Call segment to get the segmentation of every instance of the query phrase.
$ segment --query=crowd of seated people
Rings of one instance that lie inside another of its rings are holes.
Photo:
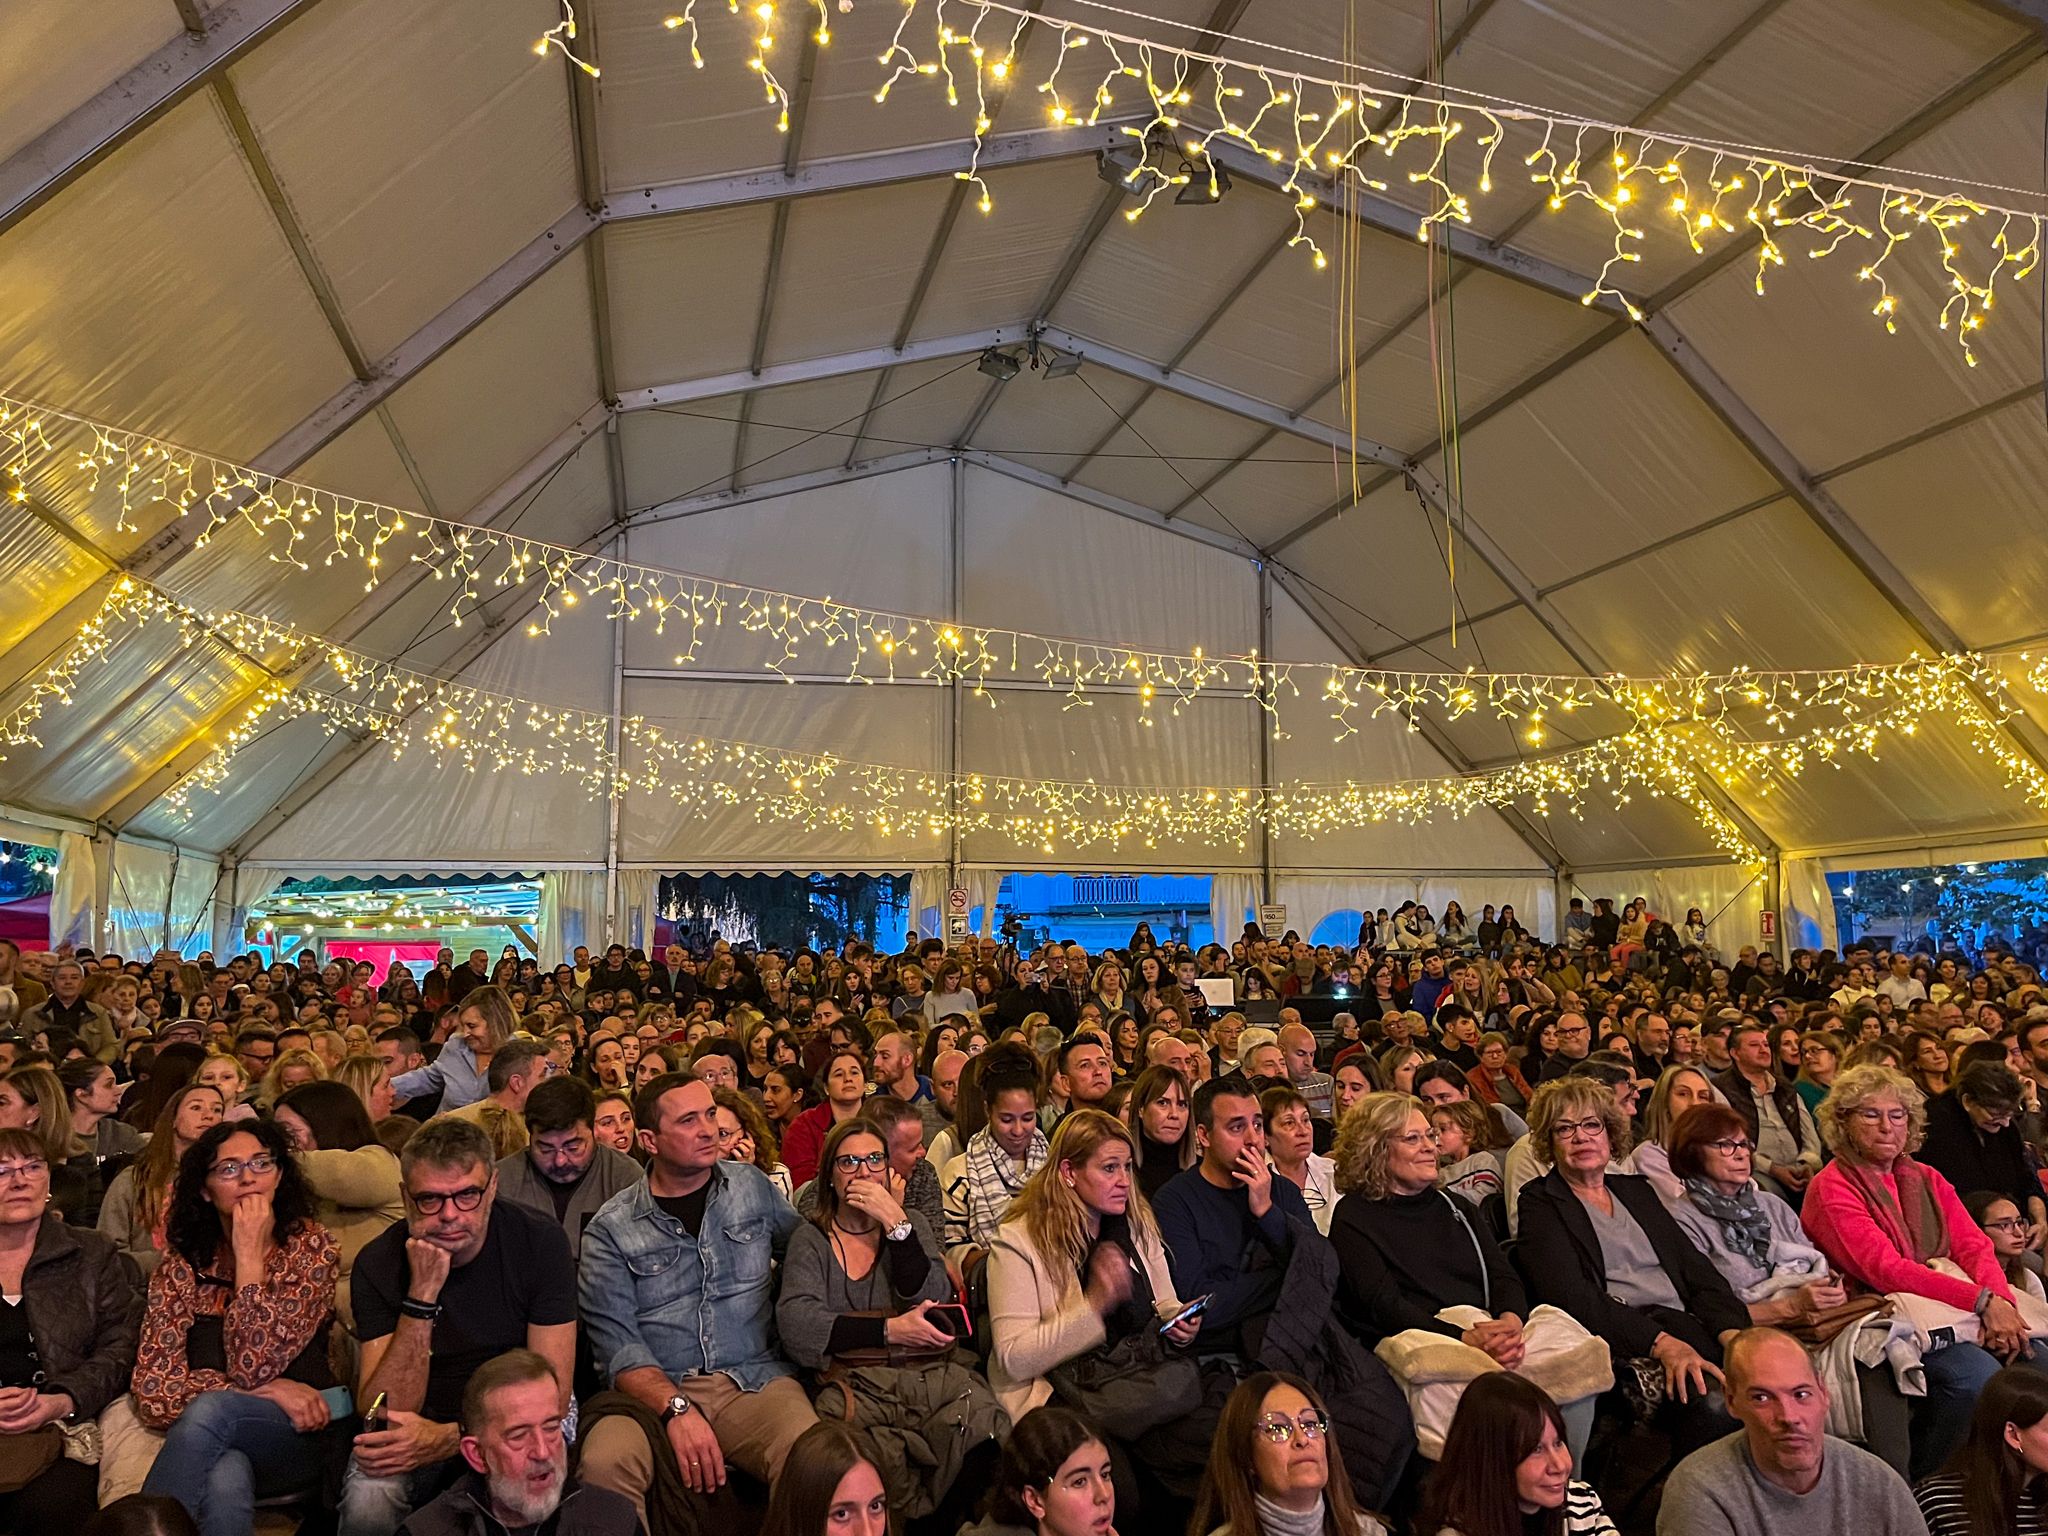
[[[567,959],[443,955],[425,977],[334,962],[24,953],[0,941],[0,1534],[54,1531],[97,1507],[109,1528],[246,1536],[264,1505],[341,1536],[896,1531],[928,1536],[1187,1530],[1193,1536],[1829,1531],[2034,1532],[2048,1459],[2048,1289],[2042,1281],[2048,993],[2019,953],[1722,953],[1696,910],[1675,923],[1640,901],[1574,903],[1549,943],[1494,906],[1372,913],[1350,949],[1258,933],[1193,951],[1138,930],[1120,949],[937,942],[787,954],[717,941]]]

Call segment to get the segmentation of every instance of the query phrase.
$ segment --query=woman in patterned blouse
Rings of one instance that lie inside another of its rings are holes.
[[[337,1420],[323,1391],[336,1385],[326,1357],[339,1257],[334,1239],[311,1215],[311,1204],[283,1134],[273,1123],[262,1121],[218,1124],[193,1144],[180,1163],[166,1226],[167,1251],[151,1278],[133,1389],[142,1422],[168,1435],[144,1487],[185,1504],[206,1536],[243,1536],[251,1527],[255,1499],[317,1488],[330,1453],[346,1454],[349,1420]]]

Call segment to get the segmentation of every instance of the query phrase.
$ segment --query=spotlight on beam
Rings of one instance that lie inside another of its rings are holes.
[[[1097,174],[1102,181],[1125,190],[1130,190],[1134,179],[1147,161],[1145,151],[1136,145],[1120,146],[1097,151]]]
[[[1078,374],[1085,360],[1080,353],[1058,353],[1046,348],[1043,355],[1045,359],[1043,373],[1046,379],[1068,378]]]
[[[1015,356],[992,346],[983,350],[977,361],[978,372],[1000,381],[1007,381],[1016,377],[1021,370],[1021,361]]]

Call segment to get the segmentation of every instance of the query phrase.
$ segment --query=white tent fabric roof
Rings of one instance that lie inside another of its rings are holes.
[[[1028,90],[999,107],[984,218],[959,180],[968,121],[915,81],[876,107],[874,60],[900,8],[858,0],[798,91],[792,134],[778,136],[722,7],[706,18],[707,67],[694,71],[654,0],[582,0],[598,82],[531,51],[555,0],[100,0],[87,27],[59,0],[13,0],[0,87],[0,327],[10,390],[351,494],[676,567],[986,623],[1224,653],[1259,644],[1285,659],[1574,672],[1824,666],[2039,637],[2044,569],[2038,284],[2009,288],[1976,370],[1928,323],[1887,336],[1837,264],[1788,263],[1759,301],[1749,260],[1699,261],[1656,241],[1629,275],[1645,324],[1578,302],[1610,239],[1507,177],[1460,237],[1454,294],[1466,505],[1452,592],[1441,516],[1378,462],[1353,507],[1337,381],[1355,349],[1362,430],[1402,463],[1439,475],[1422,253],[1404,219],[1367,214],[1355,333],[1337,334],[1334,281],[1289,248],[1293,205],[1250,165],[1221,205],[1123,219],[1092,158],[1108,130],[1050,130]],[[1604,117],[2024,185],[2040,165],[2048,8],[2034,0],[1706,0],[1648,11],[1634,0],[1466,0],[1446,6],[1457,84]],[[760,649],[726,633],[687,671],[648,633],[582,617],[533,644],[515,599],[455,627],[434,585],[294,570],[240,531],[197,549],[173,516],[124,531],[110,502],[55,479],[0,517],[0,689],[34,674],[128,569],[195,603],[272,614],[372,653],[563,705],[692,720],[705,732],[938,769],[954,750],[942,691],[755,682]],[[185,812],[163,800],[265,678],[247,658],[135,636],[0,766],[0,807],[264,864],[446,859],[603,864],[608,814],[568,781],[496,783],[363,749],[306,719],[273,728]],[[2039,835],[2043,820],[1969,747],[1936,730],[1870,761],[1735,799],[1751,839],[1772,853],[1995,843]],[[1148,728],[1126,711],[1011,691],[963,713],[957,759],[968,768],[1133,782],[1257,782],[1262,724],[1245,701],[1208,701]],[[1515,816],[1279,842],[1263,856],[1281,870],[1578,870],[1712,861],[1714,843],[1683,808],[1642,797],[1534,826]],[[618,809],[617,858],[642,865],[929,862],[944,850],[875,833],[806,835],[739,813],[704,821],[637,791]],[[1382,720],[1337,743],[1310,704],[1267,749],[1273,781],[1438,774],[1512,760],[1523,747],[1506,726],[1474,716],[1424,739]],[[1149,0],[1158,15],[1327,52],[1344,9],[1327,0]],[[1088,361],[1075,379],[990,381],[971,362],[1035,324]],[[1422,0],[1358,4],[1368,56],[1413,71],[1429,56]],[[1258,868],[1261,851],[1184,847],[1111,857],[1172,869]],[[979,837],[961,857],[1011,868],[1047,862],[1043,852]],[[1902,268],[1901,297],[1924,314],[1939,296]],[[2041,711],[2014,726],[2028,752],[2048,752]],[[1336,250],[1337,215],[1316,209],[1310,232]]]

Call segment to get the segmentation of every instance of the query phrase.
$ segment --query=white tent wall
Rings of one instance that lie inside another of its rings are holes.
[[[1594,897],[1612,897],[1617,913],[1631,898],[1646,896],[1651,910],[1675,924],[1683,920],[1690,908],[1699,908],[1707,923],[1709,942],[1729,964],[1744,945],[1766,947],[1760,935],[1760,915],[1765,908],[1766,872],[1727,862],[1649,870],[1573,871],[1572,894],[1584,899],[1590,913]],[[1787,946],[1783,932],[1775,943],[1781,954]]]
[[[112,844],[112,875],[105,929],[105,945],[127,958],[147,957],[166,944],[166,916],[172,904],[172,876],[173,854],[168,850],[116,839]]]
[[[223,871],[218,861],[198,853],[180,850],[176,859],[171,890],[167,946],[189,956],[195,956],[211,944],[212,906],[221,894]]]
[[[56,837],[57,863],[53,877],[50,907],[50,934],[53,945],[68,942],[79,947],[94,943],[98,936],[98,850],[94,838],[67,830]]]
[[[600,952],[604,945],[606,898],[606,873],[601,870],[548,871],[542,875],[540,905],[535,937],[542,963],[549,966],[570,957],[580,945]]]

